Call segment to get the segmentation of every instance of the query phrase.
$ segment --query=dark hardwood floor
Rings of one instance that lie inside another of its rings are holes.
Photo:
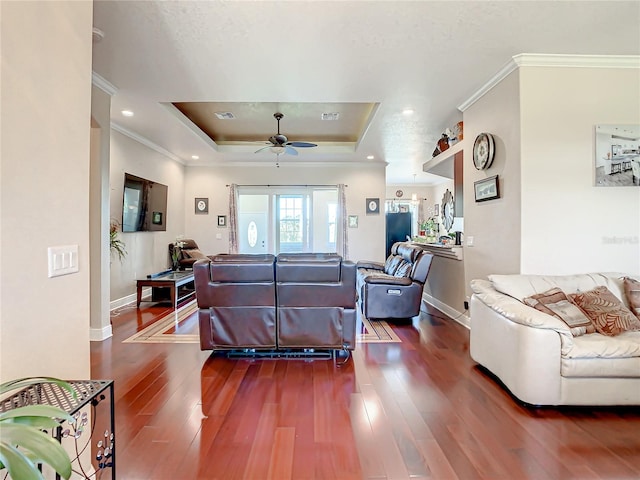
[[[142,309],[127,308],[113,318],[114,335],[110,340],[92,343],[92,378],[115,379],[117,475],[118,479],[386,479],[640,479],[640,408],[533,408],[518,404],[498,382],[469,359],[469,331],[433,309],[410,322],[393,326],[403,343],[359,344],[352,358],[342,367],[332,360],[269,360],[227,359],[201,352],[197,344],[141,344],[121,342],[169,311],[168,307],[143,304]]]

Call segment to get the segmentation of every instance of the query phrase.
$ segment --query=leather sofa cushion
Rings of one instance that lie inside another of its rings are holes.
[[[227,255],[216,255],[211,258],[210,270],[211,280],[215,282],[247,283],[266,282],[274,282],[274,266],[275,256],[268,254],[261,255],[249,254],[231,254]]]
[[[395,275],[396,270],[400,266],[404,259],[400,256],[394,255],[390,255],[385,264],[384,272],[389,275]]]
[[[187,258],[196,259],[203,259],[207,258],[207,256],[203,254],[200,250],[196,248],[197,249],[182,249],[182,251],[183,255]]]
[[[279,254],[276,263],[276,282],[301,283],[315,283],[340,282],[342,258],[335,254]]]

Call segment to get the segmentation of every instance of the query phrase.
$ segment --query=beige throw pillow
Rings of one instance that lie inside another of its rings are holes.
[[[624,277],[623,281],[626,298],[632,312],[640,319],[640,281],[628,277]]]
[[[598,332],[604,335],[614,336],[625,331],[640,330],[640,320],[634,316],[616,296],[606,286],[601,286],[589,291],[569,295],[569,297],[593,322]]]
[[[570,301],[565,293],[559,288],[554,288],[545,292],[522,299],[524,303],[542,312],[556,317],[566,323],[574,337],[580,336],[586,333],[594,333],[596,330],[590,318],[585,315],[579,308]]]

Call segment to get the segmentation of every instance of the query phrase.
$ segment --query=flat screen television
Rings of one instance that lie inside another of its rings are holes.
[[[126,172],[124,178],[122,228],[122,232],[151,231],[166,231],[166,219],[168,186],[127,173]]]

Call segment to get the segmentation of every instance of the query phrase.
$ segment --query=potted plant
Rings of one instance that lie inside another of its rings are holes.
[[[117,221],[112,219],[110,223],[110,249],[111,253],[117,255],[120,261],[123,260],[127,253],[125,249],[125,245],[123,241],[118,238],[118,234],[120,230],[120,225]]]
[[[42,480],[43,476],[36,465],[40,463],[50,465],[63,479],[69,479],[72,471],[70,458],[64,448],[44,429],[54,429],[59,427],[61,421],[74,422],[74,418],[58,407],[47,405],[27,405],[8,410],[0,413],[0,471],[6,469],[10,477],[15,480]],[[41,378],[23,378],[0,384],[0,396],[17,389],[40,383],[47,382],[53,383],[67,390],[75,397],[77,396],[70,384],[58,379],[45,377]]]

